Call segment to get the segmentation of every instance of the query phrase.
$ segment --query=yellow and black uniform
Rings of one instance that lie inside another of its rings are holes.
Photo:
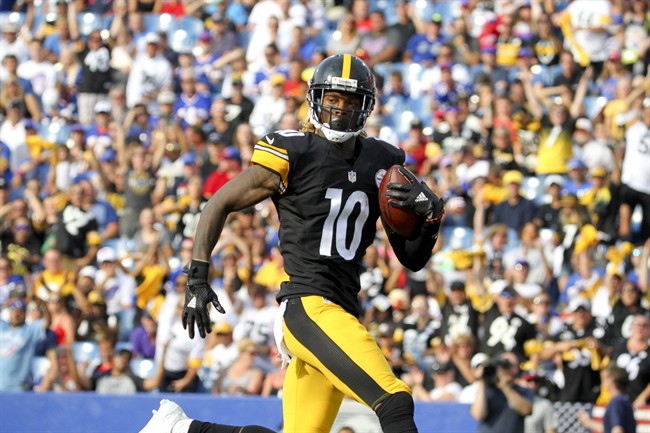
[[[387,168],[395,164],[404,164],[404,152],[387,143],[371,138],[357,137],[354,159],[345,160],[336,146],[319,135],[294,131],[281,131],[267,135],[256,144],[251,161],[277,173],[280,179],[278,193],[273,197],[280,219],[280,244],[289,281],[282,284],[277,301],[285,301],[286,309],[282,326],[284,341],[293,358],[289,366],[283,389],[284,431],[301,432],[329,432],[344,395],[348,395],[374,409],[388,396],[399,392],[410,392],[408,386],[395,377],[387,361],[372,336],[358,320],[359,311],[358,292],[361,260],[367,248],[375,239],[376,221],[380,214],[378,203],[378,185]]]

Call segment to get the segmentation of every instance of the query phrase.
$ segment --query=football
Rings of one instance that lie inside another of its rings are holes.
[[[378,196],[381,215],[384,222],[393,231],[410,240],[414,239],[418,234],[423,219],[409,209],[401,209],[388,204],[389,197],[386,194],[388,183],[392,183],[411,184],[409,180],[399,171],[399,165],[392,165],[386,172],[379,186],[379,196]]]

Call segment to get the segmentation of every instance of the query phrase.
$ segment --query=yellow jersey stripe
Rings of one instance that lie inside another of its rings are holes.
[[[268,151],[271,151],[276,154],[280,157],[283,157],[288,160],[288,153],[286,149],[281,148],[273,146],[265,142],[260,140],[261,141],[258,141],[255,147],[259,147],[264,148]]]
[[[284,192],[288,186],[288,179],[290,168],[288,157],[272,149],[258,144],[254,148],[253,154],[251,158],[251,162],[262,166],[278,174],[280,178],[280,184],[278,189],[280,193],[284,193]]]
[[[342,78],[350,78],[351,64],[352,60],[351,55],[348,54],[344,54],[343,59],[342,74]]]

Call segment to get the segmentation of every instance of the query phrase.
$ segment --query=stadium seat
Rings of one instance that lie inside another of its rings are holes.
[[[443,250],[465,250],[471,248],[473,241],[473,231],[470,227],[460,226],[449,226],[443,227],[442,232],[444,241],[443,246]]]
[[[31,368],[32,386],[37,385],[41,383],[44,376],[47,372],[51,365],[50,359],[45,356],[36,356],[32,361]]]
[[[594,96],[590,95],[585,97],[584,103],[585,107],[585,117],[592,119],[596,118],[604,108],[608,101],[604,96]]]
[[[205,28],[204,22],[198,18],[191,16],[184,16],[177,21],[175,28],[177,30],[185,30],[191,39],[198,39]]]
[[[151,13],[144,15],[144,27],[146,32],[164,32],[168,34],[169,37],[176,28],[176,21],[173,15],[167,14],[155,14]]]
[[[431,101],[429,95],[424,94],[417,97],[413,97],[409,99],[408,105],[408,109],[413,112],[415,117],[421,121],[423,125],[430,125],[433,117],[433,112],[430,103]]]
[[[104,28],[103,27],[103,22],[102,17],[98,14],[88,12],[78,14],[77,17],[79,27],[79,31],[81,35],[85,36],[89,35],[92,31]]]
[[[4,27],[8,23],[17,23],[22,26],[25,22],[25,14],[20,12],[2,12],[0,15],[0,27]]]
[[[542,183],[537,177],[533,176],[524,177],[521,188],[523,196],[528,199],[533,201],[537,205],[542,204],[544,197],[544,187]]]
[[[333,30],[322,30],[313,38],[313,42],[317,45],[319,49],[326,50],[328,44],[334,32]]]
[[[133,373],[139,377],[144,379],[153,377],[155,373],[156,369],[156,364],[154,360],[148,359],[141,359],[140,358],[131,360],[130,367]]]
[[[98,344],[95,342],[89,341],[84,342],[74,342],[72,346],[72,351],[74,360],[78,363],[86,361],[91,362],[100,359]]]
[[[172,49],[177,52],[184,52],[191,51],[195,45],[198,38],[190,35],[186,30],[182,29],[178,29],[173,32],[169,40],[169,44]]]

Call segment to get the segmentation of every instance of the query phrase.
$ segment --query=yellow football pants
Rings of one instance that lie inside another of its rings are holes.
[[[403,391],[411,393],[410,388],[395,376],[374,338],[358,320],[339,306],[319,296],[310,296],[288,300],[283,322],[284,342],[294,356],[288,368],[282,393],[283,403],[284,429],[285,433],[328,433],[336,417],[344,395],[351,397],[373,409],[388,395]]]

